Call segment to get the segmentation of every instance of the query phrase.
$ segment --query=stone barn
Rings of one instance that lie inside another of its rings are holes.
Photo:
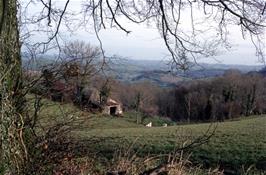
[[[98,109],[98,111],[102,111],[102,113],[110,115],[122,115],[123,112],[122,111],[121,103],[118,102],[110,98],[108,98],[106,102],[103,104],[101,103],[100,96],[100,92],[95,88],[84,88],[82,92],[82,104],[85,108],[90,109]]]
[[[123,111],[122,110],[121,104],[118,102],[110,98],[109,97],[105,105],[103,105],[103,113],[111,115],[122,115]]]

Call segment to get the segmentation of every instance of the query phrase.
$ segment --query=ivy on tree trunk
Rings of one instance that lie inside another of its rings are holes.
[[[24,123],[25,113],[25,99],[23,94],[22,75],[22,71],[20,50],[17,14],[17,0],[0,0],[0,105],[1,109],[0,124],[0,135],[1,139],[0,142],[1,146],[0,150],[1,166],[0,173],[7,174],[22,174],[22,167],[24,166],[27,159],[27,147],[25,141],[26,132]]]

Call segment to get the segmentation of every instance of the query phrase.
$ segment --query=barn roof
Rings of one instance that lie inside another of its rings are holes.
[[[109,106],[120,105],[120,103],[110,98],[108,98],[106,105]]]

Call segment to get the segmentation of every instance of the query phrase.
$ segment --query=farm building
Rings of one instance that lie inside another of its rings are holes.
[[[104,114],[115,115],[122,115],[123,112],[122,111],[121,103],[118,102],[111,98],[108,98],[105,103],[101,102],[100,94],[98,90],[94,88],[85,88],[82,92],[82,102],[84,106],[92,107],[100,109]]]
[[[122,115],[123,111],[122,110],[121,104],[114,100],[110,98],[109,98],[106,103],[103,107],[103,113],[111,115]]]

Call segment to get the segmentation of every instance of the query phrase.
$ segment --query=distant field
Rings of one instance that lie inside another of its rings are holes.
[[[97,152],[98,156],[109,157],[119,149],[126,149],[131,146],[139,155],[166,154],[200,136],[208,129],[210,124],[174,125],[176,126],[147,128],[140,124],[136,124],[136,120],[137,114],[128,114],[123,118],[118,118],[106,116],[88,114],[79,110],[71,105],[67,104],[63,105],[45,100],[44,103],[46,105],[41,112],[41,117],[39,121],[40,125],[44,126],[55,121],[65,121],[72,117],[73,121],[69,125],[75,126],[71,134],[76,140],[85,140],[94,144],[88,144],[88,148],[93,152]],[[266,116],[254,116],[242,120],[219,123],[213,137],[205,144],[190,151],[191,153],[191,160],[195,163],[211,166],[221,165],[225,168],[236,169],[247,168],[252,165],[256,165],[260,169],[266,169]],[[145,121],[153,120],[158,124],[170,121],[157,121],[160,119],[148,119]],[[170,122],[169,124],[174,124]]]
[[[209,143],[194,149],[193,150],[191,158],[196,162],[214,166],[217,165],[221,165],[232,168],[239,168],[243,165],[248,166],[255,164],[260,168],[266,168],[266,117],[256,117],[252,118],[246,119],[240,121],[236,121],[221,123],[220,122],[214,136],[210,139]],[[75,135],[83,139],[97,138],[101,138],[102,142],[97,145],[92,145],[92,148],[104,154],[107,154],[114,151],[118,148],[132,144],[140,154],[148,154],[169,153],[176,147],[180,147],[180,144],[184,143],[192,138],[199,136],[209,127],[209,124],[194,124],[196,125],[177,126],[173,126],[165,128],[161,127],[147,128],[142,127],[132,128],[92,129],[88,128],[88,130],[84,129],[74,131]],[[119,120],[113,119],[109,119],[110,123],[119,122]]]

